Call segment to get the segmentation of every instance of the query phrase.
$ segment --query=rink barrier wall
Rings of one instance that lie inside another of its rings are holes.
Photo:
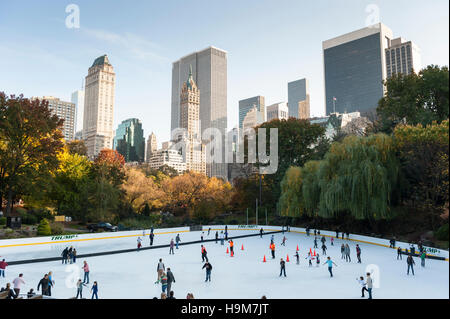
[[[385,247],[394,250],[398,249],[398,247],[409,248],[410,244],[408,243],[396,241],[396,248],[390,248],[390,241],[387,239],[378,238],[366,236],[350,234],[349,241],[357,242]],[[445,250],[424,246],[425,248],[436,252],[434,253],[427,253],[427,258],[432,259],[449,261],[449,252]],[[331,237],[336,238],[336,232],[317,229],[321,232],[320,236]],[[304,228],[291,227],[290,230],[292,232],[306,234],[306,229]],[[314,238],[314,229],[310,229],[310,237]],[[341,231],[339,239],[343,240],[342,239],[342,233]],[[402,254],[406,254],[405,252]]]
[[[126,249],[111,251],[99,252],[83,254],[78,254],[76,259],[83,258],[92,257],[124,253],[137,252],[137,248],[129,248],[131,249]],[[35,259],[23,260],[12,261],[8,261],[8,266],[34,263],[56,261],[61,261],[63,257],[59,256],[57,257],[51,257]],[[214,237],[213,239],[207,239],[194,241],[184,242],[179,243],[179,246],[197,244],[216,241]],[[157,245],[153,246],[141,247],[140,250],[146,250],[153,249],[166,248],[170,247],[170,244],[163,245]],[[233,236],[229,236],[228,239],[242,238],[260,236],[259,231],[257,232],[259,233],[242,235]],[[269,228],[273,231],[265,231],[263,235],[267,235],[281,232],[280,228]],[[142,232],[140,232],[140,235],[135,235],[117,236],[113,238],[120,238],[134,236],[142,236]],[[153,232],[156,234],[179,233],[182,231],[176,231],[174,232]],[[232,228],[228,228],[228,230],[255,230],[253,229],[246,229],[242,228],[238,229]],[[224,228],[220,229],[216,227],[216,231],[220,230],[224,230]],[[100,239],[106,239],[106,237]]]

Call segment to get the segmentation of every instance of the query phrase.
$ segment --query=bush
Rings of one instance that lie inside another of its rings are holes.
[[[49,221],[48,220],[44,218],[45,219],[42,219],[37,229],[37,235],[40,236],[49,236],[53,233],[52,232]]]
[[[23,213],[21,214],[22,222],[23,224],[30,225],[34,225],[38,223],[38,219],[35,215],[28,213]]]
[[[435,232],[435,235],[438,240],[445,241],[449,241],[449,224],[446,224],[442,226]]]
[[[1,226],[6,225],[6,217],[0,217],[0,225],[3,225]]]
[[[51,234],[54,235],[60,235],[64,233],[64,225],[61,223],[56,222],[52,222],[51,224],[50,222]]]

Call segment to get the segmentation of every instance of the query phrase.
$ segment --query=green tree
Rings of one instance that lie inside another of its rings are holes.
[[[50,236],[52,233],[49,221],[48,220],[44,218],[45,219],[42,219],[38,226],[37,230],[37,234],[40,236]]]
[[[83,140],[73,140],[73,141],[67,142],[66,145],[68,149],[69,153],[73,154],[77,154],[81,156],[87,156],[87,148]]]
[[[417,73],[412,73],[408,75],[400,73],[394,75],[385,81],[386,93],[384,97],[379,101],[377,109],[378,119],[378,130],[391,133],[395,126],[400,123],[404,124],[417,125],[417,124],[428,125],[435,121],[439,123],[449,118],[449,75],[448,68],[431,65]]]

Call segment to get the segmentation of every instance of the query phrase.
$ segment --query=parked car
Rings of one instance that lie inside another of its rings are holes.
[[[86,227],[92,232],[99,231],[99,230],[106,231],[110,231],[114,232],[118,231],[118,227],[116,226],[114,226],[109,223],[104,222],[100,222],[96,224],[90,224]]]

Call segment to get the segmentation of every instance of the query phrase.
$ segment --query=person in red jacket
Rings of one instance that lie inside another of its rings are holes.
[[[272,259],[275,259],[275,244],[272,242],[270,246],[272,257]]]
[[[230,256],[233,257],[234,255],[234,244],[231,238],[229,242],[230,246]]]
[[[8,265],[8,262],[7,264],[4,258],[1,262],[0,260],[0,275],[1,277],[5,277],[5,270]]]

